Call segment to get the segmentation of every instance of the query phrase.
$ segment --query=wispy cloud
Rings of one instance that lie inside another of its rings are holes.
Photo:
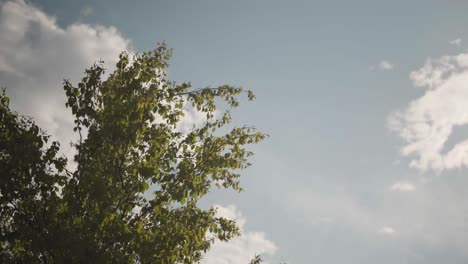
[[[379,229],[379,233],[386,235],[391,235],[395,234],[395,230],[391,227],[385,226],[386,227],[381,227],[383,228]]]
[[[462,39],[460,38],[459,38],[449,41],[449,44],[454,45],[458,47],[460,47],[462,43]]]
[[[88,5],[86,6],[84,6],[80,11],[80,15],[84,17],[88,16],[92,14],[93,14],[94,11],[92,7]]]
[[[392,185],[391,185],[389,189],[392,191],[403,192],[410,192],[415,190],[415,186],[411,183],[407,182],[397,182]]]
[[[379,69],[384,70],[393,70],[394,68],[394,64],[393,64],[386,60],[382,60],[379,64]]]
[[[382,71],[389,71],[394,69],[395,67],[395,65],[387,60],[382,60],[376,65],[372,65],[369,67],[369,71],[381,70]]]

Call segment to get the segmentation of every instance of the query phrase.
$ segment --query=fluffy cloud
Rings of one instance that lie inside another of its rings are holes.
[[[266,256],[274,254],[278,247],[271,241],[267,239],[264,233],[260,232],[253,232],[245,231],[245,226],[246,220],[236,208],[236,207],[232,205],[227,207],[216,206],[219,215],[231,220],[235,220],[241,232],[241,236],[235,238],[228,242],[216,241],[209,252],[205,256],[202,262],[204,264],[229,264],[248,263],[255,255],[260,254]]]
[[[415,188],[413,184],[408,182],[395,182],[390,188],[390,190],[394,191],[403,192],[410,192],[415,190]]]
[[[58,25],[55,20],[36,7],[19,0],[0,3],[0,35],[5,37],[0,38],[0,86],[7,87],[7,93],[12,99],[12,107],[19,112],[33,117],[39,125],[61,142],[66,154],[70,156],[72,151],[68,144],[74,137],[72,131],[73,121],[70,111],[65,108],[65,94],[62,87],[63,78],[67,78],[74,82],[78,81],[85,69],[92,65],[96,60],[101,59],[109,66],[115,64],[121,51],[131,51],[129,40],[125,39],[115,27],[94,26],[76,23],[63,28]]]
[[[423,67],[411,73],[410,77],[415,86],[426,88],[425,93],[420,97],[412,101],[404,110],[393,113],[389,118],[389,127],[398,133],[406,143],[400,152],[405,156],[413,155],[414,159],[410,162],[410,166],[422,170],[432,169],[438,171],[449,169],[464,167],[468,166],[468,140],[456,141],[452,148],[447,143],[454,130],[468,124],[468,54],[463,53],[455,56],[445,56],[435,60],[428,59]]]

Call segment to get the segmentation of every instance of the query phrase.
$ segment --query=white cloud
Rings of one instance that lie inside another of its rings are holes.
[[[0,37],[0,86],[7,87],[7,93],[12,99],[12,107],[19,112],[33,117],[37,123],[62,143],[62,148],[70,158],[72,151],[68,144],[74,137],[72,131],[73,121],[70,111],[65,108],[66,97],[62,87],[63,79],[68,78],[73,82],[79,81],[85,69],[90,67],[94,62],[100,59],[104,60],[107,66],[113,66],[118,58],[118,54],[122,51],[131,51],[129,40],[125,39],[115,27],[94,26],[76,23],[63,28],[56,24],[55,18],[49,16],[39,9],[23,1],[19,0],[0,3],[0,35],[5,37]]]
[[[384,226],[386,227],[382,227],[379,231],[379,233],[386,235],[392,235],[396,232],[395,231],[392,227]]]
[[[255,255],[259,254],[263,256],[273,255],[276,251],[277,247],[273,242],[267,239],[264,233],[252,231],[246,231],[245,228],[246,219],[235,206],[231,205],[227,207],[219,206],[217,206],[218,215],[222,216],[228,219],[235,220],[241,232],[241,236],[234,238],[228,242],[216,241],[205,256],[202,262],[204,264],[231,264],[248,263]]]
[[[460,47],[462,43],[462,39],[460,38],[459,38],[449,41],[449,44],[454,45],[458,47]]]
[[[444,56],[436,60],[428,59],[423,67],[411,73],[410,77],[415,86],[425,87],[426,91],[422,96],[414,100],[402,111],[398,111],[390,115],[388,123],[390,128],[398,133],[406,143],[400,152],[404,156],[415,155],[409,166],[422,170],[432,169],[438,171],[468,166],[468,140],[457,141],[454,146],[447,150],[446,144],[454,129],[468,124],[468,91],[467,87],[468,79],[468,54],[464,53],[455,56]]]
[[[415,188],[413,184],[408,182],[395,182],[390,188],[390,190],[394,191],[403,192],[410,192],[415,190]]]
[[[394,65],[388,61],[384,60],[382,60],[379,64],[379,68],[382,70],[390,70],[394,69]]]

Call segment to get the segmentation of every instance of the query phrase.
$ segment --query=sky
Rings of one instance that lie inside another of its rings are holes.
[[[38,123],[58,139],[65,142],[73,140],[71,114],[64,108],[63,77],[76,82],[93,62],[102,58],[111,69],[121,51],[149,51],[162,41],[175,50],[168,73],[174,81],[190,81],[194,87],[214,86],[227,83],[253,90],[258,98],[252,103],[244,103],[232,114],[236,124],[254,125],[269,135],[268,139],[251,149],[257,154],[252,159],[253,166],[244,172],[241,179],[243,193],[215,190],[202,201],[202,206],[218,205],[220,214],[238,221],[243,235],[227,244],[217,242],[203,263],[245,264],[255,254],[262,254],[271,263],[354,263],[358,264],[391,263],[468,263],[468,76],[468,32],[467,1],[273,1],[207,1],[44,1],[0,1],[0,86],[6,87],[14,109],[21,113],[33,116]],[[62,144],[66,155],[73,151]]]

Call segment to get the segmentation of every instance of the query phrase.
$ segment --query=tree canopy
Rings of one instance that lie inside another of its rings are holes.
[[[198,263],[216,238],[225,241],[240,233],[234,221],[217,216],[215,208],[204,209],[199,206],[199,200],[216,186],[240,191],[239,172],[249,166],[248,158],[253,154],[245,147],[263,140],[266,136],[252,127],[233,127],[227,125],[231,122],[230,109],[239,106],[239,96],[245,94],[249,100],[255,99],[252,92],[228,85],[211,88],[193,89],[189,83],[176,83],[167,78],[166,70],[172,51],[160,43],[153,51],[134,54],[121,53],[115,70],[106,76],[103,62],[98,62],[85,71],[85,75],[76,86],[66,79],[63,86],[67,97],[66,105],[74,115],[74,130],[80,137],[73,145],[76,151],[73,162],[60,155],[60,143],[53,140],[29,118],[20,115],[9,108],[9,100],[4,91],[0,98],[0,259],[6,263]],[[197,111],[207,117],[204,122],[188,129],[180,129],[186,111]],[[71,161],[76,169],[67,169]],[[226,107],[219,107],[223,101]]]

